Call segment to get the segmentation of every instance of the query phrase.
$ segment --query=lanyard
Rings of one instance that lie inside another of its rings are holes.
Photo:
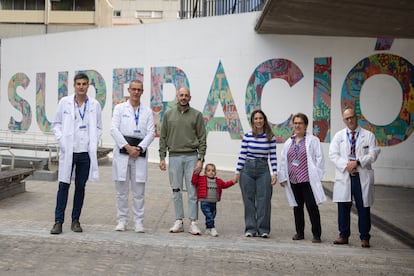
[[[300,149],[301,145],[304,143],[306,136],[305,136],[300,140],[298,144],[296,144],[296,136],[294,136],[293,138],[292,136],[292,141],[294,145],[295,158],[296,158],[297,160]]]
[[[88,101],[88,97],[86,97],[86,102],[85,100],[84,107],[83,114],[82,114],[80,109],[79,106],[78,102],[76,98],[76,96],[74,96],[74,107],[76,102],[76,106],[77,104],[79,114],[82,120],[82,122],[84,118],[86,113],[86,108]]]
[[[140,108],[139,106],[136,113],[134,112],[135,121],[136,125],[136,128],[138,128],[139,118],[139,114]]]

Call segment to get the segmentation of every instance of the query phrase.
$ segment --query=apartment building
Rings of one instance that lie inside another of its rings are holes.
[[[0,39],[3,38],[50,33],[69,31],[100,27],[112,27],[112,14],[113,8],[111,2],[107,0],[0,0]]]
[[[3,38],[78,30],[92,28],[108,27],[177,20],[179,17],[180,0],[0,0],[0,39]]]
[[[134,1],[128,0],[112,0],[113,6],[113,10],[112,25],[117,26],[139,24],[150,23],[164,21],[173,21],[179,19],[180,0],[138,0]]]

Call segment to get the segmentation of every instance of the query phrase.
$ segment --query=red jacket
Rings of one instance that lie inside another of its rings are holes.
[[[192,179],[192,184],[198,187],[197,191],[197,195],[198,199],[202,199],[207,197],[207,189],[208,191],[207,184],[207,177],[203,175],[204,176],[201,176],[197,174],[193,174]],[[218,198],[218,201],[220,201],[222,192],[222,189],[228,188],[235,184],[232,180],[225,182],[221,179],[217,177],[216,178]]]

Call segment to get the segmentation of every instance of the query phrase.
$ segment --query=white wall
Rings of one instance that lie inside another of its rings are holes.
[[[254,25],[259,13],[244,14],[171,22],[53,34],[2,40],[0,102],[0,130],[8,130],[8,124],[11,116],[18,121],[22,119],[22,113],[13,107],[8,98],[8,84],[17,72],[24,72],[31,80],[26,89],[18,87],[16,93],[30,104],[32,113],[32,122],[27,132],[39,132],[36,120],[36,73],[46,72],[46,117],[52,121],[56,110],[58,83],[58,72],[69,71],[69,93],[72,89],[74,72],[80,70],[96,70],[103,76],[107,88],[106,103],[103,111],[104,123],[103,144],[109,146],[113,144],[109,133],[112,108],[113,69],[118,68],[144,68],[144,88],[143,103],[150,105],[151,67],[171,66],[181,68],[187,76],[192,94],[191,105],[202,112],[220,61],[224,69],[244,132],[250,129],[245,108],[246,88],[250,77],[258,65],[269,59],[287,59],[295,63],[303,73],[303,78],[291,87],[282,79],[273,79],[267,83],[263,90],[262,107],[271,122],[277,124],[286,120],[292,113],[303,112],[308,115],[312,126],[314,72],[314,59],[318,57],[332,57],[331,136],[344,126],[341,120],[341,96],[342,86],[349,71],[361,60],[379,52],[390,53],[402,57],[410,62],[414,62],[414,40],[396,39],[389,51],[375,51],[376,38],[290,36],[282,35],[260,35],[254,32]],[[379,125],[386,125],[394,120],[401,108],[402,96],[401,88],[391,76],[379,75],[367,80],[361,92],[361,110],[370,121]],[[382,147],[382,152],[375,165],[377,183],[414,187],[414,169],[413,139],[412,134],[408,139],[394,146]],[[220,169],[234,170],[241,140],[232,140],[227,132],[209,132],[206,162],[215,162]],[[327,170],[325,180],[333,180],[333,167],[327,156],[329,143],[323,143]],[[174,100],[174,88],[170,85],[164,85],[163,101]],[[150,161],[158,162],[158,139],[150,147]],[[219,104],[215,116],[224,117]],[[90,88],[90,95],[94,96],[94,89]],[[283,145],[278,144],[278,153]],[[411,115],[413,110],[411,101]]]

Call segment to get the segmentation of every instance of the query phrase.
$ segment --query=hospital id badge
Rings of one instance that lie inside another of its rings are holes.
[[[81,125],[80,127],[79,125],[79,130],[82,131],[86,131],[87,127],[86,125]]]
[[[298,165],[299,167],[299,160],[293,160],[292,163],[292,165],[297,167]]]
[[[351,161],[355,161],[356,159],[356,155],[350,154],[348,156],[348,160]]]

